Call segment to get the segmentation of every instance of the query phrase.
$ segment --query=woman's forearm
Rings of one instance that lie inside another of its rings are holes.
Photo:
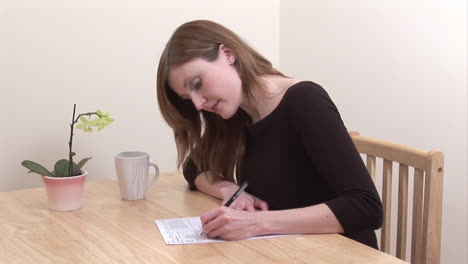
[[[227,181],[223,181],[209,182],[207,174],[211,172],[203,172],[196,177],[195,181],[195,185],[198,190],[206,194],[222,200],[234,193],[238,187],[235,183]]]
[[[284,210],[255,212],[258,214],[258,218],[260,229],[258,235],[276,234],[323,233],[342,233],[344,232],[343,228],[337,218],[326,204],[320,204],[303,208]]]
[[[344,233],[343,228],[337,218],[326,204],[319,204],[317,205],[301,208],[284,210],[268,211],[244,212],[250,214],[255,219],[256,225],[256,235],[280,234],[333,233]],[[195,184],[198,190],[206,194],[222,200],[231,196],[239,186],[232,182],[224,181],[210,182],[206,171],[197,176],[195,180]]]

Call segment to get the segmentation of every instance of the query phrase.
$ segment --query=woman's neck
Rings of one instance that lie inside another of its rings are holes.
[[[268,75],[266,76],[262,76],[261,78],[264,83],[264,87],[259,87],[255,88],[252,92],[252,99],[250,100],[245,99],[245,103],[242,104],[241,107],[250,117],[253,124],[261,120],[267,116],[278,106],[282,99],[288,88],[300,81],[300,80],[284,77],[282,76]]]

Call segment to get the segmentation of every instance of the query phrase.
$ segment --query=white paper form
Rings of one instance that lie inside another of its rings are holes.
[[[182,218],[159,220],[154,220],[164,240],[167,245],[187,244],[206,243],[218,242],[222,242],[225,240],[215,239],[211,239],[205,236],[200,234],[203,232],[200,217],[188,217],[186,218]]]
[[[201,235],[202,231],[202,226],[201,222],[200,217],[189,217],[185,218],[180,218],[160,220],[154,220],[164,240],[167,245],[192,244],[203,243],[207,243],[224,242],[227,240],[217,239],[213,239],[209,238],[204,235]],[[271,235],[269,236],[261,236],[250,238],[249,239],[267,238],[272,237],[285,236],[289,235]]]

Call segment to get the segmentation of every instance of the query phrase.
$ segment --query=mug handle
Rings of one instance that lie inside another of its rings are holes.
[[[155,175],[151,181],[147,186],[146,189],[150,188],[156,181],[158,179],[159,175],[159,168],[155,163],[149,162],[149,166],[150,166],[154,167],[155,171]]]

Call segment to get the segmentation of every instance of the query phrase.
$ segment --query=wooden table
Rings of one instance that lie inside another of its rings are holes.
[[[86,182],[82,209],[70,212],[55,212],[47,209],[45,188],[38,188],[0,193],[0,263],[217,263],[360,263],[406,263],[398,259],[337,234],[321,235],[302,235],[218,243],[166,246],[153,220],[161,219],[197,216],[210,209],[219,205],[219,201],[198,192],[192,192],[187,189],[187,184],[180,173],[163,173],[155,185],[148,190],[146,199],[135,201],[121,200],[116,179]]]

